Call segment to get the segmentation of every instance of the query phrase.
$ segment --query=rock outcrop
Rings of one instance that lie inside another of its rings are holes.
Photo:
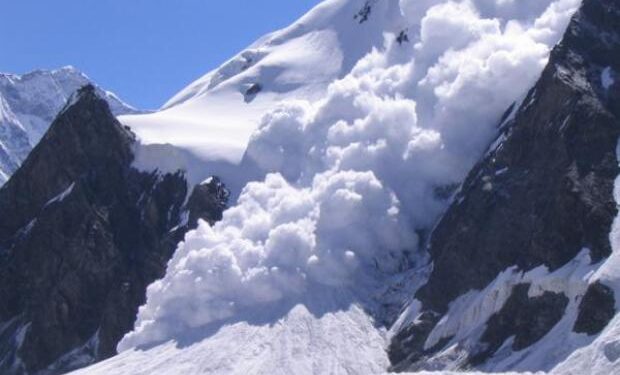
[[[579,308],[579,313],[573,328],[574,332],[580,333],[584,333],[588,335],[594,335],[600,333],[614,317],[615,313],[615,308],[616,302],[613,289],[599,282],[596,282],[590,285],[581,302]]]

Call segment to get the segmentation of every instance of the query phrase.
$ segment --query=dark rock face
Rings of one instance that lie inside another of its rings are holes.
[[[620,72],[620,3],[612,0],[585,0],[580,10],[573,19],[562,42],[553,50],[549,63],[535,87],[531,90],[513,117],[507,116],[501,122],[500,137],[491,150],[468,176],[453,204],[437,226],[430,239],[429,250],[433,263],[433,270],[427,284],[417,291],[416,298],[423,303],[423,313],[442,316],[447,312],[449,303],[470,290],[482,290],[503,271],[514,265],[524,272],[545,264],[552,271],[568,263],[584,248],[589,248],[594,263],[610,255],[611,248],[608,236],[617,211],[613,196],[614,181],[620,172],[616,155],[616,148],[620,134],[620,85],[604,88],[601,72],[607,67]],[[426,355],[422,347],[430,330],[425,326],[420,337],[413,339],[397,335],[389,350],[397,354],[392,362],[395,369],[411,368]],[[517,318],[529,309],[558,305],[557,297],[542,295],[543,301],[514,306],[513,317]],[[506,320],[492,336],[503,337],[512,330],[516,321]],[[404,342],[422,344],[408,346],[408,353],[403,360],[402,347]]]
[[[188,186],[182,173],[171,174],[145,173],[131,168],[133,135],[121,126],[110,112],[107,103],[96,95],[93,87],[88,86],[80,90],[73,105],[66,107],[21,167],[0,191],[0,323],[0,374],[60,373],[114,355],[116,345],[125,333],[132,329],[139,306],[145,302],[146,287],[164,274],[166,265],[183,234],[190,226],[179,226]],[[226,190],[220,183],[215,195],[209,187],[195,198],[208,204],[198,205],[199,211],[187,213],[192,218],[204,217],[211,222],[220,218],[226,203],[218,201]]]
[[[212,177],[203,183],[194,187],[193,191],[189,198],[187,205],[189,216],[188,224],[191,228],[195,228],[199,219],[203,219],[211,225],[222,219],[222,214],[227,205],[230,196],[230,192],[226,188],[222,181],[217,177]]]
[[[514,287],[511,295],[501,310],[490,318],[481,339],[484,349],[470,357],[470,362],[474,365],[482,363],[490,356],[501,347],[506,340],[514,336],[512,349],[518,351],[528,347],[544,337],[561,319],[569,302],[568,298],[562,294],[547,292],[540,296],[532,298],[528,297],[529,284],[521,284]]]
[[[431,311],[424,311],[416,320],[416,324],[409,325],[392,339],[388,352],[390,362],[396,365],[391,369],[394,371],[402,371],[406,370],[409,364],[416,363],[424,360],[425,357],[435,352],[433,349],[439,350],[444,345],[437,345],[436,347],[426,350],[424,348],[425,340],[439,321],[441,317],[440,315]]]
[[[594,284],[590,285],[579,306],[579,314],[574,326],[574,332],[592,335],[600,333],[614,317],[616,312],[615,307],[615,299],[613,290],[607,286],[599,282],[595,282]]]
[[[254,83],[245,91],[244,96],[244,101],[247,103],[251,103],[262,90],[262,85],[259,83]]]
[[[402,45],[403,43],[407,43],[411,40],[409,40],[408,31],[406,30],[401,30],[396,39],[397,43],[400,45]]]
[[[372,7],[376,1],[377,0],[367,0],[364,4],[362,8],[354,15],[354,19],[358,21],[361,24],[367,21],[369,18],[372,11]]]

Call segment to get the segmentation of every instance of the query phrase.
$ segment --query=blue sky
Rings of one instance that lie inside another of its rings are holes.
[[[267,32],[286,26],[317,4],[321,0],[56,0],[52,1],[30,0],[2,1],[2,21],[0,25],[0,72],[22,73],[38,68],[49,69],[71,64],[83,71],[101,86],[116,93],[129,103],[142,108],[157,108],[184,86],[223,62]]]

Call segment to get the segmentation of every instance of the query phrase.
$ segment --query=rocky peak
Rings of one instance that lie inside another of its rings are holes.
[[[53,127],[43,138],[44,142],[35,148],[15,175],[0,191],[4,194],[15,196],[16,199],[0,200],[0,212],[13,212],[12,216],[4,215],[0,218],[0,236],[5,237],[32,219],[53,196],[62,192],[79,177],[98,167],[111,165],[115,162],[128,165],[132,160],[130,145],[133,141],[131,134],[111,115],[107,103],[96,94],[93,86],[89,85],[82,88],[72,97],[69,105],[63,109],[59,118],[54,122]]]
[[[22,165],[0,191],[0,373],[12,374],[60,373],[116,354],[116,344],[133,326],[139,306],[145,302],[146,287],[164,274],[167,262],[188,227],[182,225],[182,216],[201,217],[212,223],[221,217],[227,198],[223,184],[207,185],[197,199],[204,203],[184,214],[188,186],[183,173],[166,174],[141,172],[131,167],[134,136],[115,119],[108,104],[91,84],[76,93]]]
[[[4,183],[25,159],[28,154],[39,141],[65,103],[74,92],[84,85],[92,84],[87,76],[72,67],[68,66],[57,70],[38,70],[23,75],[0,73],[0,184]],[[93,85],[95,90],[99,96],[107,101],[115,115],[140,112],[123,102],[113,94]]]
[[[428,249],[432,258],[433,270],[427,283],[415,294],[422,306],[417,318],[400,329],[390,347],[391,360],[397,370],[426,368],[432,356],[452,342],[470,359],[455,366],[479,365],[489,359],[512,332],[528,332],[528,338],[511,348],[517,351],[529,346],[548,333],[564,314],[565,296],[552,293],[534,298],[523,293],[523,287],[514,286],[507,303],[511,302],[511,308],[490,315],[480,337],[456,338],[447,335],[430,349],[426,340],[448,311],[452,303],[470,291],[481,291],[491,284],[501,273],[513,267],[524,273],[542,265],[552,272],[573,260],[583,249],[587,249],[594,264],[611,254],[609,234],[617,210],[613,195],[614,180],[620,172],[616,152],[620,130],[620,86],[604,75],[620,71],[620,3],[612,0],[585,0],[580,10],[574,17],[563,40],[552,52],[549,63],[539,80],[512,117],[505,118],[500,125],[500,135],[487,154],[470,173],[453,203],[432,234]],[[554,318],[532,328],[528,319],[517,318],[539,313]],[[610,294],[599,292],[589,299],[595,301]],[[603,315],[608,319],[614,314],[607,311]],[[598,318],[597,327],[606,326]],[[593,310],[583,305],[582,311]]]

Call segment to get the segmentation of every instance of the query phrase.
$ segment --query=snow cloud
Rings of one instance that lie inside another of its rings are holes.
[[[559,39],[579,0],[499,0],[453,1],[387,0],[399,3],[403,14],[402,23],[408,25],[409,43],[397,44],[395,35],[386,33],[385,43],[360,60],[349,74],[330,85],[324,98],[315,102],[290,101],[266,116],[251,141],[245,156],[266,173],[264,180],[247,184],[235,206],[225,212],[223,220],[212,228],[202,221],[198,229],[187,234],[169,264],[165,278],[149,286],[147,304],[141,308],[135,330],[122,340],[119,350],[171,339],[188,330],[235,316],[243,311],[302,296],[311,284],[370,291],[386,276],[402,271],[419,253],[416,229],[430,228],[449,203],[439,192],[460,182],[491,141],[502,112],[532,86],[545,65],[550,49]]]

